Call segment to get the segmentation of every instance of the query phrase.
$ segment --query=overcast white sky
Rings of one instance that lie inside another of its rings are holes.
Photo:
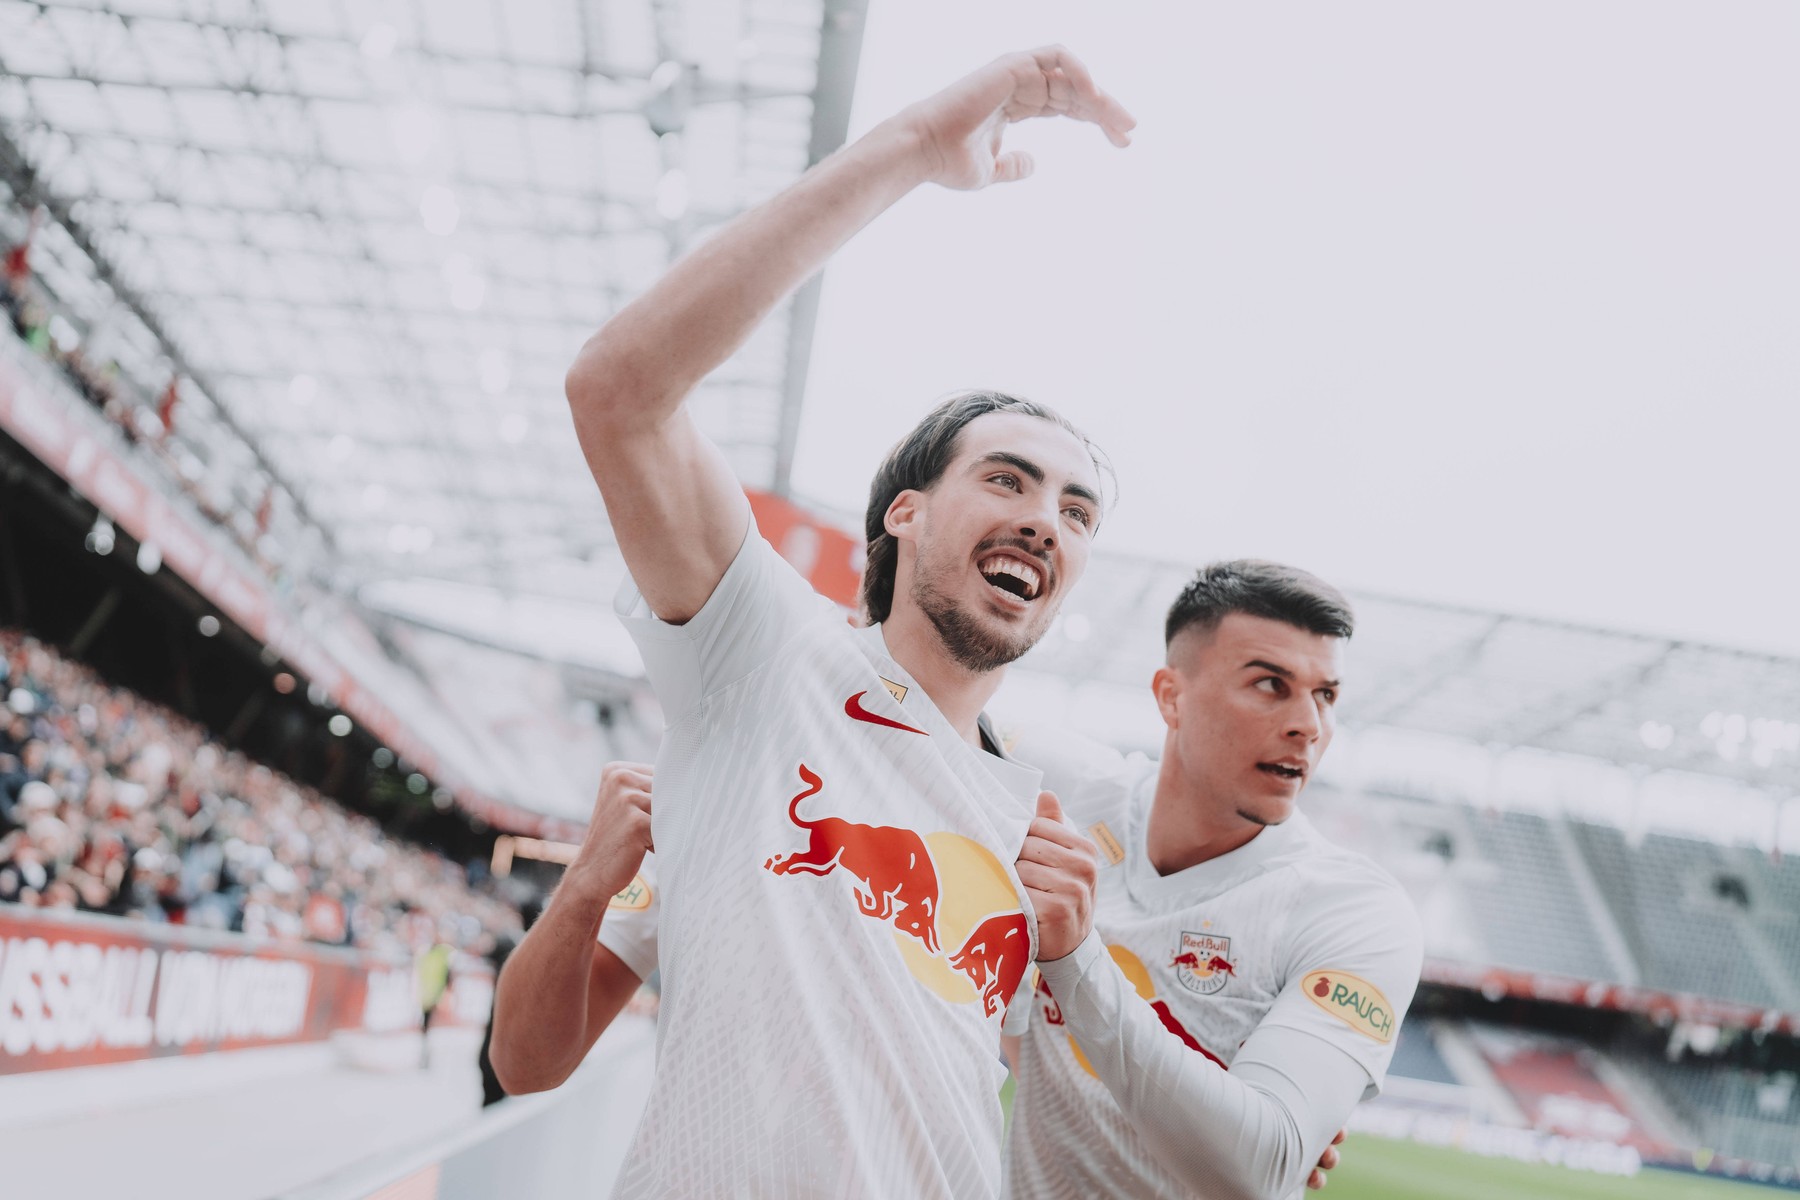
[[[876,460],[939,395],[969,385],[1005,387],[1058,405],[1113,456],[1124,493],[1101,533],[1103,546],[1188,561],[1251,553],[1298,563],[1346,586],[1800,654],[1800,414],[1800,5],[1770,2],[1228,4],[987,0],[872,0],[851,134],[1000,52],[1058,40],[1073,48],[1140,119],[1135,146],[1115,152],[1094,129],[1040,122],[1013,134],[1039,158],[1035,179],[975,195],[919,191],[850,244],[828,271],[795,478],[800,494],[859,511]]]

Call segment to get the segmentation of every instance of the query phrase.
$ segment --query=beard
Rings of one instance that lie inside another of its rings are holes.
[[[916,566],[908,595],[931,623],[947,653],[964,669],[977,674],[987,673],[1005,666],[1025,654],[1042,636],[1053,613],[1046,614],[1019,628],[992,628],[975,614],[957,606],[945,585],[954,568],[926,564],[921,560]]]

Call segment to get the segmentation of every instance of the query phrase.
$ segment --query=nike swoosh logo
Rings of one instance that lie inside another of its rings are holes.
[[[844,712],[853,719],[885,727],[930,736],[927,732],[869,711],[861,704],[862,698],[868,693],[865,691],[854,694],[846,700]]]

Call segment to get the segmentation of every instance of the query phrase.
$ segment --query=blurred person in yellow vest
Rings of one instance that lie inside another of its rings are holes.
[[[420,1068],[424,1069],[430,1066],[429,1033],[434,1014],[448,991],[450,980],[451,946],[437,941],[418,956],[415,962],[417,992],[422,1011]]]

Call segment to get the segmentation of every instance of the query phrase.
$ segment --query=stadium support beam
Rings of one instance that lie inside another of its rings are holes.
[[[1407,724],[1407,711],[1462,672],[1478,662],[1488,646],[1509,619],[1504,614],[1493,614],[1479,633],[1450,647],[1421,666],[1416,672],[1395,681],[1395,686],[1365,701],[1360,713],[1360,721],[1365,724]]]
[[[1669,642],[1657,648],[1644,660],[1614,672],[1597,676],[1583,685],[1535,705],[1512,722],[1489,731],[1488,739],[1523,745],[1544,745],[1575,721],[1598,713],[1619,697],[1644,692],[1679,650],[1679,643]]]
[[[91,263],[97,279],[110,290],[116,302],[132,310],[139,322],[155,339],[177,374],[198,384],[212,400],[217,419],[238,439],[267,478],[286,493],[298,517],[321,534],[326,546],[336,549],[332,531],[315,518],[299,492],[226,409],[222,391],[187,359],[148,305],[117,272],[74,215],[70,204],[51,191],[11,137],[10,130],[0,123],[0,176],[20,201],[44,207]]]
[[[867,0],[826,0],[821,19],[821,32],[808,159],[808,167],[816,164],[840,147],[846,138],[866,18]],[[775,495],[790,497],[792,469],[824,276],[822,270],[802,285],[792,302],[773,479],[769,482]]]

